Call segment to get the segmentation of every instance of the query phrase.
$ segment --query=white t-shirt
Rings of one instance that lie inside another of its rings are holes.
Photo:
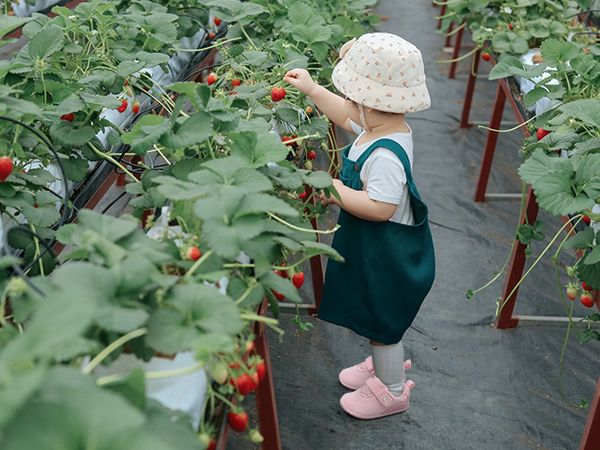
[[[398,205],[396,211],[389,220],[394,222],[414,225],[414,219],[410,202],[410,195],[405,172],[402,163],[395,153],[383,147],[378,147],[371,154],[365,162],[360,173],[363,189],[367,191],[370,199],[378,201]],[[402,146],[406,153],[410,162],[412,172],[413,160],[413,149],[412,130],[409,126],[409,133],[392,133],[384,137],[395,141]],[[357,146],[356,143],[364,131],[358,124],[351,122],[352,129],[359,136],[352,145],[347,156],[350,160],[357,161],[361,155],[374,141],[367,142]]]

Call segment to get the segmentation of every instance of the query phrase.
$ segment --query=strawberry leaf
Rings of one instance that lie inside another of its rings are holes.
[[[79,147],[90,141],[95,135],[93,128],[87,125],[77,128],[70,122],[61,119],[60,121],[53,123],[50,129],[50,134],[54,140],[63,146],[71,148],[75,147]]]
[[[56,26],[49,26],[36,33],[30,40],[27,46],[27,51],[32,60],[38,59],[42,60],[50,56],[54,53],[61,50],[63,46],[65,37],[63,30]]]
[[[600,127],[600,100],[592,99],[584,99],[580,100],[576,100],[565,104],[559,107],[558,109],[563,112],[569,114],[572,118],[580,120],[589,125],[596,127]]]
[[[275,134],[268,134],[261,137],[260,145],[258,145],[258,138],[256,133],[252,132],[240,132],[238,133],[230,133],[229,136],[232,140],[231,154],[242,158],[252,167],[259,167],[263,166],[269,162],[276,162],[284,160],[288,154],[289,150],[279,139]]]
[[[600,198],[600,154],[588,154],[581,158],[578,164],[576,174],[576,180],[577,187],[587,194],[592,199]]]
[[[563,246],[566,249],[588,249],[594,245],[595,235],[594,231],[592,227],[587,227],[582,231],[578,232],[567,240]]]
[[[554,215],[563,216],[576,213],[585,209],[591,208],[596,202],[584,193],[577,193],[573,192],[571,176],[563,172],[554,171],[541,176],[532,184],[539,204],[541,208]]]
[[[519,167],[518,172],[521,177],[526,183],[531,184],[535,183],[540,177],[549,173],[550,172],[561,172],[570,177],[574,175],[573,163],[567,158],[550,157],[546,152],[540,149],[538,149]]]

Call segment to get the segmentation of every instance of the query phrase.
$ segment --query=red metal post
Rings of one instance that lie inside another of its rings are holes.
[[[470,70],[467,84],[467,88],[463,104],[463,107],[460,124],[460,128],[468,128],[473,125],[469,122],[469,116],[477,78],[480,55],[481,51],[477,50],[473,55],[471,70]]]
[[[454,49],[452,57],[452,60],[456,60],[459,56],[462,43],[462,39],[465,27],[461,25],[462,26],[456,34]],[[453,79],[455,78],[455,74],[457,63],[457,61],[453,61],[450,66],[450,69],[448,78]]]
[[[598,450],[600,447],[600,378],[597,387],[587,420],[579,450]]]
[[[257,327],[256,352],[264,359],[266,369],[265,375],[255,392],[260,430],[264,438],[262,445],[262,450],[281,450],[282,448],[276,405],[271,361],[265,327],[264,323],[259,323]],[[268,302],[265,298],[261,307],[260,315],[265,316]]]
[[[514,306],[518,292],[517,284],[521,279],[526,260],[525,253],[526,246],[517,240],[512,250],[510,263],[502,294],[502,308],[496,320],[496,327],[499,329],[505,329],[517,327],[518,319],[512,317]],[[534,223],[540,210],[532,187],[528,186],[526,197],[525,211],[521,220],[520,225],[527,223]]]
[[[484,202],[486,190],[494,154],[498,137],[498,133],[494,131],[488,130],[481,167],[476,189],[474,202]],[[499,80],[498,86],[489,127],[492,129],[498,129],[500,125],[504,109],[506,98],[506,94],[501,84],[503,80]]]

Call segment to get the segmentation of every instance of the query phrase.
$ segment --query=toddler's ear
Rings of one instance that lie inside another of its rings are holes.
[[[339,54],[340,58],[343,58],[344,56],[348,51],[353,46],[357,39],[355,38],[353,38],[353,39],[345,43],[340,50]]]

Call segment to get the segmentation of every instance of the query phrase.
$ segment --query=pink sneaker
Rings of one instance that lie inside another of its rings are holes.
[[[365,384],[367,380],[375,376],[374,368],[371,355],[365,361],[349,368],[342,370],[339,375],[339,379],[342,385],[348,388],[355,390],[359,389]],[[411,368],[411,360],[406,360],[404,363],[405,370]],[[405,375],[403,381],[405,381]]]
[[[398,398],[390,393],[388,389],[376,376],[367,380],[365,385],[354,392],[345,394],[340,401],[341,406],[348,414],[361,419],[374,419],[406,411],[409,406],[410,389],[414,386],[414,382],[408,380],[403,387],[403,392]]]

